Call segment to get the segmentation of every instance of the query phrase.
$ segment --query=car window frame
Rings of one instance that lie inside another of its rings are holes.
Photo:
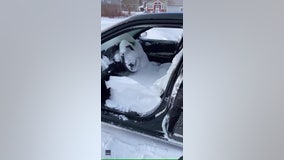
[[[115,26],[111,27],[107,30],[103,31],[101,35],[101,45],[111,39],[127,32],[130,32],[136,29],[137,29],[141,28],[140,32],[137,32],[132,35],[134,39],[138,39],[139,35],[143,32],[149,29],[154,27],[173,28],[183,28],[183,23],[182,19],[178,19],[176,20],[172,19],[170,20],[160,19],[156,20],[154,19],[150,19],[146,22],[137,20],[137,21],[127,23],[123,22],[122,21],[123,25],[119,24]],[[149,120],[155,118],[156,114],[159,113],[164,112],[168,104],[164,104],[167,103],[167,97],[169,97],[170,91],[172,87],[171,86],[173,82],[171,81],[175,81],[175,79],[173,80],[172,76],[177,76],[176,74],[183,62],[183,58],[181,58],[180,61],[174,70],[171,75],[168,83],[163,95],[161,96],[162,100],[162,101],[155,111],[153,113],[145,115],[146,116],[141,116],[135,112],[122,112],[118,110],[111,108],[102,105],[102,112],[109,112],[113,114],[117,114],[126,116],[129,118],[139,121]]]

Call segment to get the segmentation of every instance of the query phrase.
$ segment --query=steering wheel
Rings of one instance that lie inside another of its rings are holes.
[[[132,44],[125,40],[123,40],[122,42],[121,40],[120,47],[121,59],[123,64],[128,71],[132,72],[136,72],[139,68],[140,62],[139,57],[135,51],[134,48],[133,44]]]
[[[138,70],[140,62],[138,58],[133,57],[133,54],[128,52],[123,55],[125,56],[122,56],[122,62],[128,71],[129,70],[131,72],[136,72]]]

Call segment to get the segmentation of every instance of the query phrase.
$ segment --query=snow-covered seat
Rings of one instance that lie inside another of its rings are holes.
[[[111,76],[109,80],[106,83],[107,87],[111,89],[111,94],[110,98],[106,102],[106,106],[117,109],[121,111],[126,112],[132,111],[137,113],[143,116],[151,113],[156,110],[159,105],[161,101],[160,95],[164,92],[170,77],[172,73],[176,67],[182,56],[183,51],[181,50],[173,59],[171,64],[168,64],[166,73],[161,77],[157,79],[146,85],[143,81],[146,77],[145,76],[145,71],[151,71],[151,66],[156,64],[150,63],[142,69],[132,75],[127,77],[123,77]],[[161,66],[164,64],[160,65]]]

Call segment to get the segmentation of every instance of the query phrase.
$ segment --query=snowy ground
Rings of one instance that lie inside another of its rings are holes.
[[[115,18],[101,17],[101,30],[103,30],[113,25],[122,21],[126,19],[125,17]]]
[[[164,143],[164,142],[140,135],[136,133],[131,133],[123,129],[117,128],[104,123],[102,123],[102,148],[101,153],[102,157],[107,158],[131,158],[135,157],[136,159],[141,158],[168,158],[166,159],[173,158],[179,158],[182,154],[182,149],[178,147]],[[105,155],[105,150],[111,150],[111,156]]]
[[[102,158],[179,158],[182,154],[182,149],[148,137],[142,136],[132,132],[126,130],[122,130],[115,127],[110,126],[103,123],[102,126],[101,145],[102,149],[101,152]],[[140,91],[145,87],[145,93],[150,93],[146,90],[152,87],[157,79],[161,79],[166,73],[169,67],[170,67],[170,63],[166,64],[157,64],[150,62],[144,69],[137,72],[127,77],[123,77],[119,79],[114,80],[113,82],[120,81],[124,78],[128,78],[127,84],[125,86],[129,87],[131,81],[136,87],[138,82],[142,87]],[[105,29],[116,23],[121,22],[127,18],[111,18],[101,17],[101,30]],[[168,34],[161,34],[166,36],[163,39],[176,39],[180,38],[181,32],[180,30],[173,30]],[[155,39],[155,37],[161,37],[161,35],[158,31],[153,30],[147,33],[147,38],[151,38]],[[136,94],[125,95],[124,93],[124,98],[128,99],[136,100],[133,98],[128,98]],[[105,150],[111,150],[111,156],[105,155]],[[163,30],[162,30],[162,32],[168,32]],[[160,103],[158,101],[153,103]],[[148,77],[146,79],[142,77]],[[132,81],[128,80],[131,78]],[[116,86],[114,82],[113,84]]]
[[[121,17],[113,18],[105,17],[101,17],[101,30],[103,30],[113,25],[114,24],[118,23],[128,18],[129,17]],[[130,14],[132,15],[143,14],[142,12],[138,12],[134,13],[134,12]]]

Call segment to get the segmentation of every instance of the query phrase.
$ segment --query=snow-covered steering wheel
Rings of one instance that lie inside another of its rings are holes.
[[[124,65],[128,71],[132,72],[136,72],[139,69],[140,61],[139,57],[136,52],[133,44],[125,40],[122,40],[119,45],[119,48],[121,56],[121,60]]]

